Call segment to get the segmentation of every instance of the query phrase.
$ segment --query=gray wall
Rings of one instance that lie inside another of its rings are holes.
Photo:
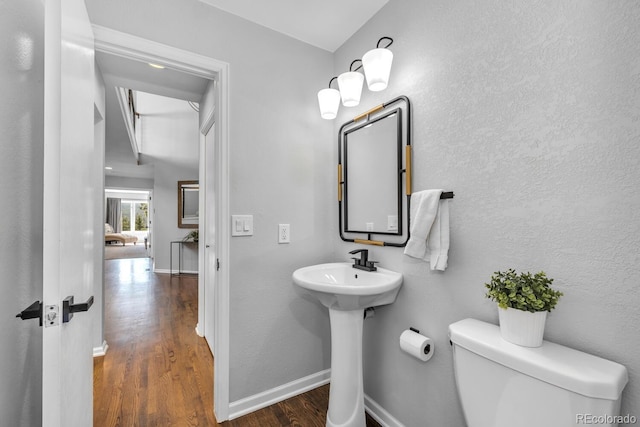
[[[177,182],[185,180],[198,180],[199,151],[198,115],[186,101],[138,92],[137,97],[137,104],[140,111],[145,112],[141,116],[141,142],[144,158],[153,163],[154,179],[152,205],[152,240],[154,259],[154,269],[162,271],[170,270],[170,242],[183,239],[192,229],[178,229],[178,197]],[[198,271],[198,261],[197,246],[184,246],[182,269],[186,271]],[[177,260],[178,248],[175,248],[173,261]],[[178,268],[177,261],[173,265]]]
[[[0,288],[3,304],[0,317],[0,424],[10,426],[36,426],[42,423],[42,331],[37,320],[19,320],[14,316],[36,300],[42,301],[42,218],[44,111],[44,63],[44,4],[37,0],[27,0],[18,2],[2,1],[0,7],[0,90],[2,96],[0,106],[0,194],[2,217],[0,228]]]
[[[156,167],[152,205],[154,211],[153,216],[153,241],[154,269],[164,272],[168,271],[170,267],[170,241],[181,241],[186,235],[194,229],[182,229],[177,227],[177,210],[178,206],[177,197],[177,181],[182,180],[198,180],[198,169],[180,167],[170,162],[162,160],[156,163]],[[184,252],[182,270],[192,272],[198,272],[198,260],[197,247],[193,245],[183,245]],[[173,246],[173,268],[178,269],[178,246]]]
[[[105,188],[120,189],[133,189],[152,190],[154,185],[153,179],[137,178],[133,178],[116,176],[106,175],[105,178]]]
[[[451,246],[448,269],[442,273],[429,271],[429,265],[404,256],[401,248],[372,248],[373,256],[382,266],[403,272],[405,280],[396,303],[377,310],[377,316],[365,322],[365,392],[407,426],[464,426],[456,393],[447,328],[450,323],[470,316],[497,324],[496,306],[484,297],[483,285],[495,269],[545,270],[565,296],[547,320],[546,339],[625,364],[631,379],[624,393],[622,413],[640,414],[640,336],[636,330],[640,321],[638,279],[640,272],[640,168],[640,7],[636,1],[575,1],[503,2],[392,0],[335,54],[335,73],[340,72],[374,45],[380,36],[393,36],[394,63],[389,89],[375,95],[365,90],[360,108],[342,109],[335,128],[355,114],[404,93],[414,102],[414,191],[435,188],[454,190],[456,197],[451,203]],[[436,355],[424,364],[399,351],[398,336],[411,325],[435,339]],[[334,229],[336,256],[345,258],[352,246],[340,242]]]

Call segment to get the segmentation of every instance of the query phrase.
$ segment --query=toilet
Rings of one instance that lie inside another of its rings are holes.
[[[621,394],[628,380],[627,370],[623,365],[544,340],[542,347],[532,348],[519,346],[503,340],[498,326],[474,319],[465,319],[449,325],[449,335],[453,350],[455,380],[467,427],[558,427],[593,425],[595,420],[599,426],[616,426],[623,417],[619,416]]]

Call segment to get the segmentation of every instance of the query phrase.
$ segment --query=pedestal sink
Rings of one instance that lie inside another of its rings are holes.
[[[293,273],[293,282],[315,297],[329,309],[331,329],[331,379],[329,405],[326,426],[333,427],[365,427],[365,421],[362,364],[362,339],[364,308],[388,304],[395,301],[403,279],[402,274],[381,268],[376,271],[365,271],[353,268],[353,263],[329,263],[300,268]]]

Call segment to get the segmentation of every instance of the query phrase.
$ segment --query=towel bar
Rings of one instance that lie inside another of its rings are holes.
[[[452,192],[443,192],[440,197],[440,199],[453,199],[454,197],[454,193]]]

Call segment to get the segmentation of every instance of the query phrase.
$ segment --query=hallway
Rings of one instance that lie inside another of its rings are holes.
[[[106,356],[94,358],[94,426],[165,426],[176,425],[203,426],[216,425],[212,409],[213,377],[213,359],[205,340],[195,333],[197,318],[197,276],[173,276],[152,273],[151,259],[147,258],[105,260],[105,338],[109,346]]]

